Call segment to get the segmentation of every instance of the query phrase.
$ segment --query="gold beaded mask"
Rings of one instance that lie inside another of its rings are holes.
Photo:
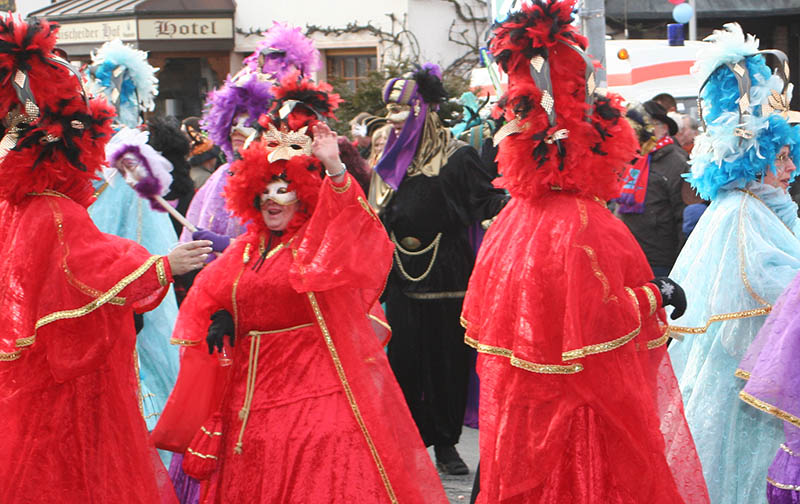
[[[268,159],[270,163],[280,160],[287,160],[299,155],[305,155],[310,156],[312,153],[312,139],[306,134],[307,125],[297,131],[288,131],[282,126],[281,130],[276,129],[273,124],[269,124],[269,129],[263,134],[263,141],[269,150]]]

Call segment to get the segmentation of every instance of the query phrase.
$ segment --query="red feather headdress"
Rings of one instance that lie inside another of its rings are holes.
[[[59,25],[38,19],[23,21],[19,16],[10,14],[0,18],[0,115],[5,118],[4,138],[0,143],[0,198],[17,203],[29,193],[55,190],[66,193],[84,204],[88,204],[91,192],[90,179],[96,178],[95,172],[99,169],[105,158],[104,146],[112,134],[111,123],[115,111],[102,99],[87,99],[78,72],[53,52]]]
[[[343,100],[338,94],[334,93],[331,85],[325,82],[317,83],[307,77],[302,76],[299,70],[295,70],[282,78],[279,85],[273,88],[275,97],[270,113],[272,117],[262,116],[259,122],[265,128],[271,119],[276,127],[280,127],[281,123],[286,124],[290,130],[296,131],[305,126],[310,127],[326,118],[336,120],[335,111]]]
[[[289,225],[284,236],[291,237],[311,215],[315,209],[322,180],[321,175],[322,167],[320,162],[312,156],[302,155],[295,156],[287,160],[283,159],[271,163],[266,159],[270,152],[264,141],[256,140],[240,152],[243,157],[235,162],[230,167],[233,174],[228,180],[225,190],[225,197],[227,201],[227,207],[252,229],[267,230],[261,212],[256,203],[268,184],[275,178],[281,178],[289,183],[288,190],[296,192],[301,205]]]
[[[571,25],[574,0],[534,0],[497,27],[490,45],[494,57],[509,77],[508,91],[498,103],[494,113],[508,122],[495,137],[500,146],[497,159],[502,175],[499,184],[508,189],[513,197],[535,197],[553,189],[575,192],[608,200],[618,195],[622,170],[635,156],[638,145],[630,127],[623,117],[624,113],[620,96],[596,93],[594,78],[594,62],[584,53],[588,41]]]

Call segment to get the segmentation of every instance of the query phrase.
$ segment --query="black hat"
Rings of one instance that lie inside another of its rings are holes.
[[[668,116],[666,110],[661,105],[656,102],[651,100],[644,103],[643,105],[646,111],[650,116],[653,119],[660,121],[668,126],[670,136],[674,136],[678,132],[679,128],[676,122]]]

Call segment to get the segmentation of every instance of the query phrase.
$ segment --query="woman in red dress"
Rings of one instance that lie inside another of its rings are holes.
[[[172,277],[200,267],[211,250],[204,241],[181,245],[166,256],[153,256],[135,242],[99,232],[85,209],[93,201],[91,181],[105,159],[104,146],[111,136],[112,109],[104,100],[86,99],[78,72],[53,53],[58,27],[43,20],[24,21],[10,14],[0,19],[0,111],[3,115],[5,131],[0,146],[0,245],[4,253],[0,266],[0,462],[0,501],[7,504],[42,502],[83,503],[117,502],[151,504],[176,502],[166,472],[149,440],[142,414],[136,368],[134,314],[154,308],[168,291]]]
[[[637,144],[617,96],[595,93],[594,64],[585,53],[586,41],[570,22],[574,1],[538,0],[526,5],[497,28],[490,48],[509,78],[508,94],[498,103],[507,123],[496,135],[501,183],[513,197],[486,233],[462,309],[467,343],[479,351],[481,455],[479,503],[652,503],[708,502],[708,498],[697,455],[683,413],[680,395],[666,350],[667,328],[663,306],[671,303],[680,313],[687,305],[679,286],[667,278],[654,278],[644,255],[627,228],[606,208],[605,202],[619,194],[621,170],[634,158]]]
[[[218,376],[219,409],[187,449],[184,467],[190,476],[212,459],[217,467],[210,474],[202,502],[297,503],[314,502],[447,502],[439,479],[424,448],[371,325],[369,312],[377,301],[392,263],[392,244],[357,183],[340,162],[336,137],[311,111],[311,106],[299,105],[292,97],[323,96],[326,89],[294,76],[277,90],[275,110],[296,107],[285,122],[261,120],[267,130],[242,153],[244,158],[232,164],[233,175],[225,191],[229,208],[244,222],[249,221],[248,231],[233,242],[224,254],[201,272],[182,306],[173,337],[185,346],[182,367],[171,407],[182,409],[181,380],[193,380],[191,362]],[[214,453],[202,453],[204,433],[219,439]],[[315,112],[328,115],[334,107],[315,100]],[[226,352],[222,361],[206,352],[204,341],[213,350]],[[314,142],[305,132],[313,124]],[[286,86],[295,88],[296,94],[287,93]]]

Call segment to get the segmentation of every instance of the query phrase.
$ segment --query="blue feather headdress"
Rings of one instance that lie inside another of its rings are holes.
[[[118,38],[102,45],[98,51],[92,53],[92,64],[89,69],[92,81],[90,87],[93,94],[104,94],[110,103],[116,107],[118,114],[118,121],[128,127],[137,127],[141,122],[139,114],[142,110],[154,110],[154,99],[158,92],[158,80],[155,75],[158,69],[150,65],[147,60],[147,53],[122,43]]]
[[[700,111],[705,131],[696,137],[690,162],[692,169],[686,177],[702,198],[713,199],[721,188],[741,188],[749,181],[759,179],[769,170],[775,171],[775,159],[783,145],[788,145],[794,158],[800,159],[800,128],[792,124],[798,122],[798,113],[789,110],[792,87],[789,83],[789,71],[785,55],[779,51],[758,51],[758,39],[749,34],[746,38],[739,24],[730,22],[707,38],[713,44],[707,49],[700,52],[693,70],[703,83],[699,97]],[[774,73],[767,64],[763,54],[773,54],[780,64]]]

